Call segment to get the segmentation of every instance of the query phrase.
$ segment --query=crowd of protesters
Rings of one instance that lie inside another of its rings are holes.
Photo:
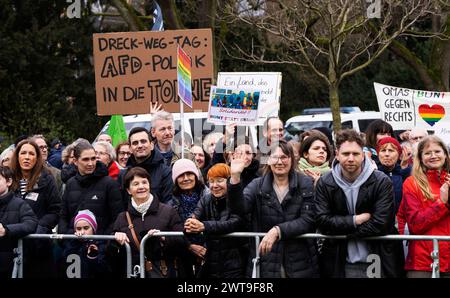
[[[128,139],[113,148],[111,136],[103,133],[93,145],[81,138],[65,147],[57,138],[49,144],[42,135],[23,137],[0,154],[0,278],[11,276],[15,249],[18,239],[30,234],[114,235],[115,241],[72,240],[68,241],[25,240],[24,277],[66,277],[67,255],[80,254],[82,277],[124,277],[124,243],[130,244],[133,266],[139,265],[139,252],[143,248],[145,255],[145,277],[229,278],[254,277],[256,264],[261,278],[295,278],[336,277],[340,278],[391,277],[431,277],[433,245],[431,241],[396,241],[364,240],[365,237],[399,234],[430,235],[450,235],[450,206],[448,199],[450,160],[448,148],[441,139],[417,128],[395,134],[391,126],[382,120],[373,121],[364,134],[348,129],[338,131],[333,139],[331,132],[321,127],[304,132],[294,140],[284,140],[283,122],[277,117],[268,118],[263,125],[263,139],[257,144],[252,144],[248,137],[237,135],[237,125],[228,125],[224,134],[213,133],[202,143],[181,145],[176,141],[173,117],[166,111],[158,111],[153,115],[151,131],[137,126],[129,132]],[[441,240],[438,245],[441,277],[450,277],[450,243]],[[232,232],[265,232],[257,248],[253,239],[219,237]],[[328,235],[347,235],[346,239],[326,239],[296,238],[304,233],[317,233]],[[182,236],[158,237],[159,230],[184,232]],[[379,261],[378,269],[370,270],[375,254]],[[142,248],[141,241],[147,234],[152,236]]]

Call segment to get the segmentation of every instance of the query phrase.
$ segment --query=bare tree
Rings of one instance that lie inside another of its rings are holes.
[[[303,67],[308,67],[328,85],[330,106],[332,110],[334,127],[335,132],[341,128],[339,94],[339,86],[343,79],[356,73],[369,65],[386,50],[395,39],[413,30],[413,25],[420,19],[434,12],[436,0],[296,0],[251,0],[247,1],[239,0],[234,0],[222,5],[220,14],[228,22],[244,22],[266,33],[273,42],[283,42],[289,50],[278,53],[277,59],[268,59],[265,54],[266,48],[254,46],[249,40],[248,47],[244,48],[240,45],[234,44],[240,55],[235,58],[258,63],[278,63],[293,64]],[[248,2],[247,10],[242,6],[242,2]]]

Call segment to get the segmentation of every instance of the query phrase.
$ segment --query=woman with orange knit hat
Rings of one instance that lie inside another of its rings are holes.
[[[210,192],[202,196],[192,218],[187,219],[184,226],[186,233],[202,233],[206,238],[206,243],[207,251],[202,271],[201,277],[212,278],[240,278],[244,276],[245,252],[243,242],[233,238],[209,238],[209,236],[226,234],[238,231],[242,231],[244,227],[244,221],[238,216],[231,213],[227,207],[228,201],[227,181],[231,174],[230,167],[223,163],[218,163],[210,168],[207,175]]]

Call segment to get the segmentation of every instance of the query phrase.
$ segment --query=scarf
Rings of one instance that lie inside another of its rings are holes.
[[[181,214],[180,215],[183,221],[191,217],[197,206],[197,204],[200,198],[198,194],[194,191],[193,193],[189,195],[185,194],[181,194],[180,203],[181,210]]]
[[[330,171],[330,169],[328,161],[319,166],[313,166],[310,164],[308,162],[305,158],[301,157],[299,161],[299,169],[302,171],[306,170],[310,170],[316,172],[320,172],[322,175]]]
[[[138,212],[142,214],[142,220],[144,220],[144,217],[148,210],[153,200],[153,198],[152,194],[149,194],[149,198],[143,203],[139,205],[136,202],[133,197],[131,199],[132,207]]]

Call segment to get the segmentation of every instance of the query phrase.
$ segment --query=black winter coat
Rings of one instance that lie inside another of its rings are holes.
[[[108,176],[108,170],[103,163],[97,161],[94,173],[82,176],[78,172],[75,177],[70,178],[66,185],[66,189],[62,201],[62,205],[61,216],[58,227],[58,232],[64,234],[73,234],[74,230],[73,221],[79,210],[87,209],[94,213],[97,221],[97,235],[110,234],[112,230],[112,226],[118,215],[123,210],[121,194],[117,182]]]
[[[150,174],[150,180],[151,192],[159,198],[162,203],[166,203],[171,200],[172,196],[173,186],[172,173],[171,168],[166,165],[163,157],[158,150],[154,149],[151,153],[150,157],[141,163],[137,163],[133,155],[131,155],[127,163],[127,168],[120,171],[118,180],[122,190],[123,204],[125,209],[128,208],[128,204],[130,201],[130,197],[127,191],[123,186],[124,178],[129,169],[138,166],[143,168]]]
[[[17,240],[35,231],[37,226],[37,218],[29,205],[21,198],[16,196],[13,192],[10,192],[0,198],[0,222],[6,230],[6,235],[0,238],[0,276],[11,276],[13,265],[13,249],[17,247]]]
[[[213,278],[242,278],[244,275],[244,270],[246,262],[245,255],[245,248],[242,239],[238,238],[215,238],[216,235],[222,235],[234,232],[243,231],[245,224],[243,220],[238,216],[231,213],[227,207],[227,198],[214,198],[211,193],[206,193],[200,200],[194,214],[204,225],[205,229],[203,233],[206,238],[206,246],[207,248],[206,259],[203,270],[202,277]]]
[[[157,229],[161,231],[183,231],[183,224],[178,214],[174,208],[168,205],[159,202],[157,197],[153,195],[153,200],[149,208],[143,218],[141,213],[137,212],[130,203],[128,209],[135,232],[140,243],[147,234],[150,229]],[[153,237],[147,240],[145,244],[145,256],[155,264],[162,258],[168,261],[172,260],[177,256],[180,249],[185,249],[186,244],[183,237],[165,237],[164,246],[162,250],[159,237]],[[126,211],[119,214],[113,226],[113,232],[121,232],[126,233],[130,242],[133,264],[133,266],[139,264],[139,251],[133,239],[126,216]]]
[[[288,278],[298,278],[318,277],[318,262],[315,242],[311,239],[294,239],[295,237],[305,233],[310,233],[315,231],[314,225],[313,182],[312,178],[296,172],[289,174],[289,191],[280,205],[272,185],[274,176],[270,173],[253,181],[243,190],[241,184],[228,184],[228,191],[230,210],[243,218],[249,218],[252,232],[267,232],[275,226],[279,226],[281,233],[281,239],[274,244],[271,252],[261,257],[260,262],[260,278],[280,278],[282,265]],[[252,241],[248,270],[252,268],[251,258],[255,256],[255,248]],[[251,275],[249,270],[246,275]]]
[[[387,175],[391,180],[393,184],[394,189],[395,207],[395,214],[397,214],[402,198],[403,188],[402,190],[403,184],[403,183],[406,179],[410,175],[412,166],[410,165],[406,168],[404,169],[403,170],[398,162],[393,169],[388,171],[387,167],[386,169],[381,163],[378,169]]]
[[[58,224],[60,209],[61,211],[61,201],[54,177],[45,169],[43,169],[37,183],[32,190],[24,194],[22,197],[30,206],[38,219],[38,224],[35,233],[42,234],[49,234],[54,227]],[[16,190],[16,194],[20,196],[20,189]]]
[[[370,213],[371,217],[367,222],[355,227],[352,216],[348,212],[346,197],[341,188],[337,185],[331,171],[319,179],[316,188],[316,211],[318,228],[321,233],[329,235],[347,235],[351,238],[357,238],[390,234],[399,234],[394,226],[394,199],[392,182],[386,175],[376,169],[369,178],[361,186],[359,191],[355,210],[355,214]],[[372,241],[367,241],[369,254],[377,254],[381,259],[381,277],[398,277],[402,276],[404,261],[402,243],[398,241]],[[323,277],[345,277],[345,266],[347,254],[347,240],[324,239],[320,252],[321,273]]]

